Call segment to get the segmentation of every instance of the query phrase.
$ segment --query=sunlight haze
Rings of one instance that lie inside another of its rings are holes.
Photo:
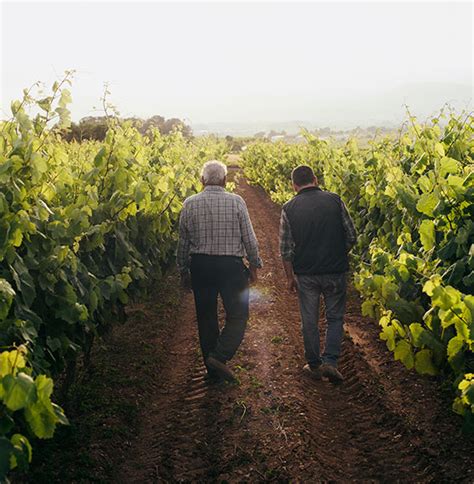
[[[459,108],[472,106],[472,3],[152,3],[126,2],[41,3],[3,2],[2,7],[2,117],[8,116],[10,100],[20,97],[23,88],[40,79],[49,85],[67,69],[74,69],[72,116],[75,121],[84,116],[100,114],[93,107],[99,107],[104,83],[108,83],[112,100],[123,116],[147,117],[156,114],[184,119],[195,127],[225,123],[230,126],[291,122],[339,126],[396,123],[404,116],[403,104],[408,103],[416,113],[425,116],[437,110],[447,101]]]

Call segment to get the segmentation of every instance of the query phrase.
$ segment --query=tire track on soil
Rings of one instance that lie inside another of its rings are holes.
[[[126,472],[118,478],[119,482],[174,482],[183,480],[196,482],[208,480],[215,465],[213,456],[217,453],[220,442],[220,434],[216,426],[219,422],[221,399],[218,395],[221,389],[209,385],[205,379],[205,367],[197,352],[198,342],[195,327],[192,296],[185,294],[183,300],[183,308],[178,319],[180,337],[173,341],[169,351],[170,359],[159,377],[163,382],[154,400],[152,414],[148,416],[141,438],[144,444],[135,460],[134,473]]]

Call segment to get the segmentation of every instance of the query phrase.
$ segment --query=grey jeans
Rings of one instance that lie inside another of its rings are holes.
[[[347,273],[340,274],[312,275],[297,275],[299,303],[302,321],[302,329],[306,359],[311,367],[317,367],[323,362],[336,367],[340,352],[343,333],[343,319],[345,310],[347,283]],[[322,357],[320,355],[320,344],[319,321],[320,299],[321,293],[324,298],[326,312],[327,328],[325,347]]]

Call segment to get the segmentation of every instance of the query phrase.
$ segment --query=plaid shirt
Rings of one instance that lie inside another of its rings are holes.
[[[260,268],[262,264],[258,251],[258,243],[252,226],[245,201],[238,195],[226,192],[224,188],[219,186],[206,186],[202,192],[192,196],[185,200],[179,222],[179,237],[177,255],[177,265],[181,272],[189,271],[190,254],[225,255],[242,257],[246,256],[250,264]]]
[[[294,257],[294,249],[295,245],[287,215],[284,208],[281,213],[280,225],[280,229],[279,233],[280,237],[280,253],[282,258],[287,261],[292,261]],[[346,247],[348,251],[356,244],[357,238],[356,231],[352,220],[343,201],[341,199],[341,207],[342,223],[346,238]]]

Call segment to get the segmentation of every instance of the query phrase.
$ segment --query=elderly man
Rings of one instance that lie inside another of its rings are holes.
[[[336,194],[321,190],[312,169],[308,166],[300,165],[292,171],[293,188],[297,193],[295,197],[284,205],[281,213],[280,232],[280,249],[290,291],[298,290],[306,363],[303,369],[317,379],[324,376],[334,383],[342,382],[343,377],[337,368],[337,363],[340,352],[343,333],[343,318],[345,310],[347,275],[349,269],[348,252],[356,242],[356,234],[353,223],[341,198]],[[326,311],[327,329],[324,354],[320,357],[320,341],[318,324],[320,299],[321,293],[324,298]]]
[[[225,191],[227,168],[223,163],[213,160],[204,164],[201,175],[201,181],[205,187],[203,191],[186,199],[180,217],[177,262],[184,288],[193,288],[201,349],[210,378],[223,378],[231,382],[235,377],[225,363],[231,359],[237,350],[243,338],[249,313],[249,278],[251,283],[257,281],[257,268],[261,267],[257,241],[244,200],[238,195]],[[219,329],[217,307],[218,294],[220,294],[226,314],[225,325],[220,333]],[[243,262],[244,255],[249,259],[249,269]]]

